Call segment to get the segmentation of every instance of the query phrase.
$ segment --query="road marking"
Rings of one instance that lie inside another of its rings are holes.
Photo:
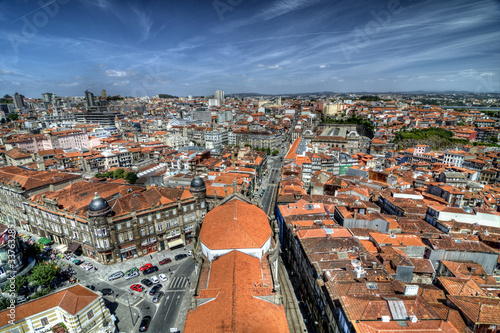
[[[174,302],[170,302],[170,304],[166,312],[166,314],[164,318],[165,321],[169,313],[169,311],[173,303]]]
[[[137,302],[137,303],[131,305],[134,306],[138,306],[142,301],[143,303],[144,299],[142,299]]]

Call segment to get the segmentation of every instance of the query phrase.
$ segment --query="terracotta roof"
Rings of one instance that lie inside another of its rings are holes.
[[[35,171],[13,166],[0,168],[0,184],[4,183],[12,186],[14,182],[18,182],[24,190],[28,190],[43,186],[46,186],[50,184],[54,184],[68,180],[81,178],[79,175],[61,172],[43,171]]]
[[[262,247],[271,236],[271,230],[267,216],[263,210],[252,204],[246,203],[235,197],[226,203],[218,206],[212,210],[205,216],[200,233],[200,241],[206,246],[212,250],[217,249],[229,249],[258,248]]]
[[[449,301],[456,306],[465,318],[476,324],[485,324],[500,325],[500,299],[496,298],[482,297],[458,296],[448,296]]]
[[[80,311],[100,296],[94,292],[80,285],[76,285],[69,288],[28,302],[20,305],[17,305],[15,309],[16,321],[29,317],[58,306],[62,309],[73,315],[74,315]],[[0,311],[0,327],[7,325],[9,318],[6,314],[9,310]]]
[[[184,328],[184,333],[227,332],[267,332],[272,333],[289,332],[287,321],[283,307],[258,297],[272,295],[272,286],[263,285],[261,266],[259,259],[237,251],[233,251],[211,262],[208,287],[199,291],[199,298],[210,300],[202,304],[195,309],[188,311]]]

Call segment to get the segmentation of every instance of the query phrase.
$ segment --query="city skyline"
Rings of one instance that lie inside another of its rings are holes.
[[[112,95],[135,96],[154,95],[164,93],[181,96],[194,95],[212,95],[216,89],[224,90],[227,94],[251,92],[274,94],[322,91],[348,92],[357,91],[445,91],[498,92],[500,83],[498,60],[500,33],[497,27],[500,8],[499,1],[444,1],[437,3],[426,1],[359,1],[355,4],[348,2],[289,0],[271,1],[218,0],[211,2],[194,1],[179,3],[162,3],[143,1],[125,3],[111,0],[77,1],[58,0],[27,3],[7,1],[0,4],[0,20],[2,24],[0,41],[3,51],[0,55],[0,94],[12,94],[16,91],[28,97],[38,97],[47,90],[60,95],[81,95],[86,89],[97,92],[105,89]]]

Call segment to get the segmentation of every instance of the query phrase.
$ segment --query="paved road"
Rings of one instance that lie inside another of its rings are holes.
[[[183,302],[185,298],[190,299],[191,293],[190,286],[193,279],[195,264],[191,256],[179,261],[174,261],[168,264],[159,266],[159,271],[145,276],[141,275],[128,280],[122,278],[112,281],[103,278],[99,272],[92,271],[86,271],[82,268],[73,264],[79,283],[83,285],[94,285],[96,293],[105,288],[111,288],[114,292],[111,296],[103,296],[108,304],[113,304],[117,307],[116,314],[119,321],[117,325],[120,332],[132,333],[138,331],[138,326],[141,318],[149,314],[153,319],[148,332],[167,332],[179,323],[183,326],[189,303]],[[140,283],[144,278],[148,278],[161,273],[167,275],[168,281],[160,282],[165,295],[158,304],[152,302],[153,296],[149,296],[150,286],[141,293],[135,291],[129,292],[131,284]]]
[[[155,332],[169,332],[170,328],[178,328],[180,331],[182,326],[183,327],[188,309],[190,305],[190,301],[191,293],[190,288],[194,277],[193,275],[195,264],[191,257],[189,257],[177,267],[175,271],[166,283],[164,289],[165,295],[160,303],[157,304],[157,311],[150,328],[148,331]]]

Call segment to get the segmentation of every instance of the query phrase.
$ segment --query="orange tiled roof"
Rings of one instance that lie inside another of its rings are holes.
[[[263,210],[254,205],[244,202],[237,198],[233,199],[211,210],[205,217],[200,233],[200,241],[205,245],[212,250],[217,249],[229,249],[258,248],[262,247],[267,240],[271,237],[271,230],[267,216]]]
[[[71,314],[74,315],[80,311],[100,296],[94,292],[80,285],[76,285],[71,287],[20,305],[17,305],[15,309],[16,321],[29,317],[56,307],[59,307]],[[0,313],[0,328],[8,324],[9,317],[6,314],[11,310],[5,310]]]
[[[212,299],[208,302],[204,303],[193,310],[189,310],[184,327],[184,333],[227,332],[245,332],[284,333],[289,331],[283,306],[274,304],[268,301],[258,298],[258,296],[272,295],[272,285],[265,285],[262,276],[262,269],[259,259],[237,251],[233,251],[211,262],[208,287],[199,291],[199,298]]]

